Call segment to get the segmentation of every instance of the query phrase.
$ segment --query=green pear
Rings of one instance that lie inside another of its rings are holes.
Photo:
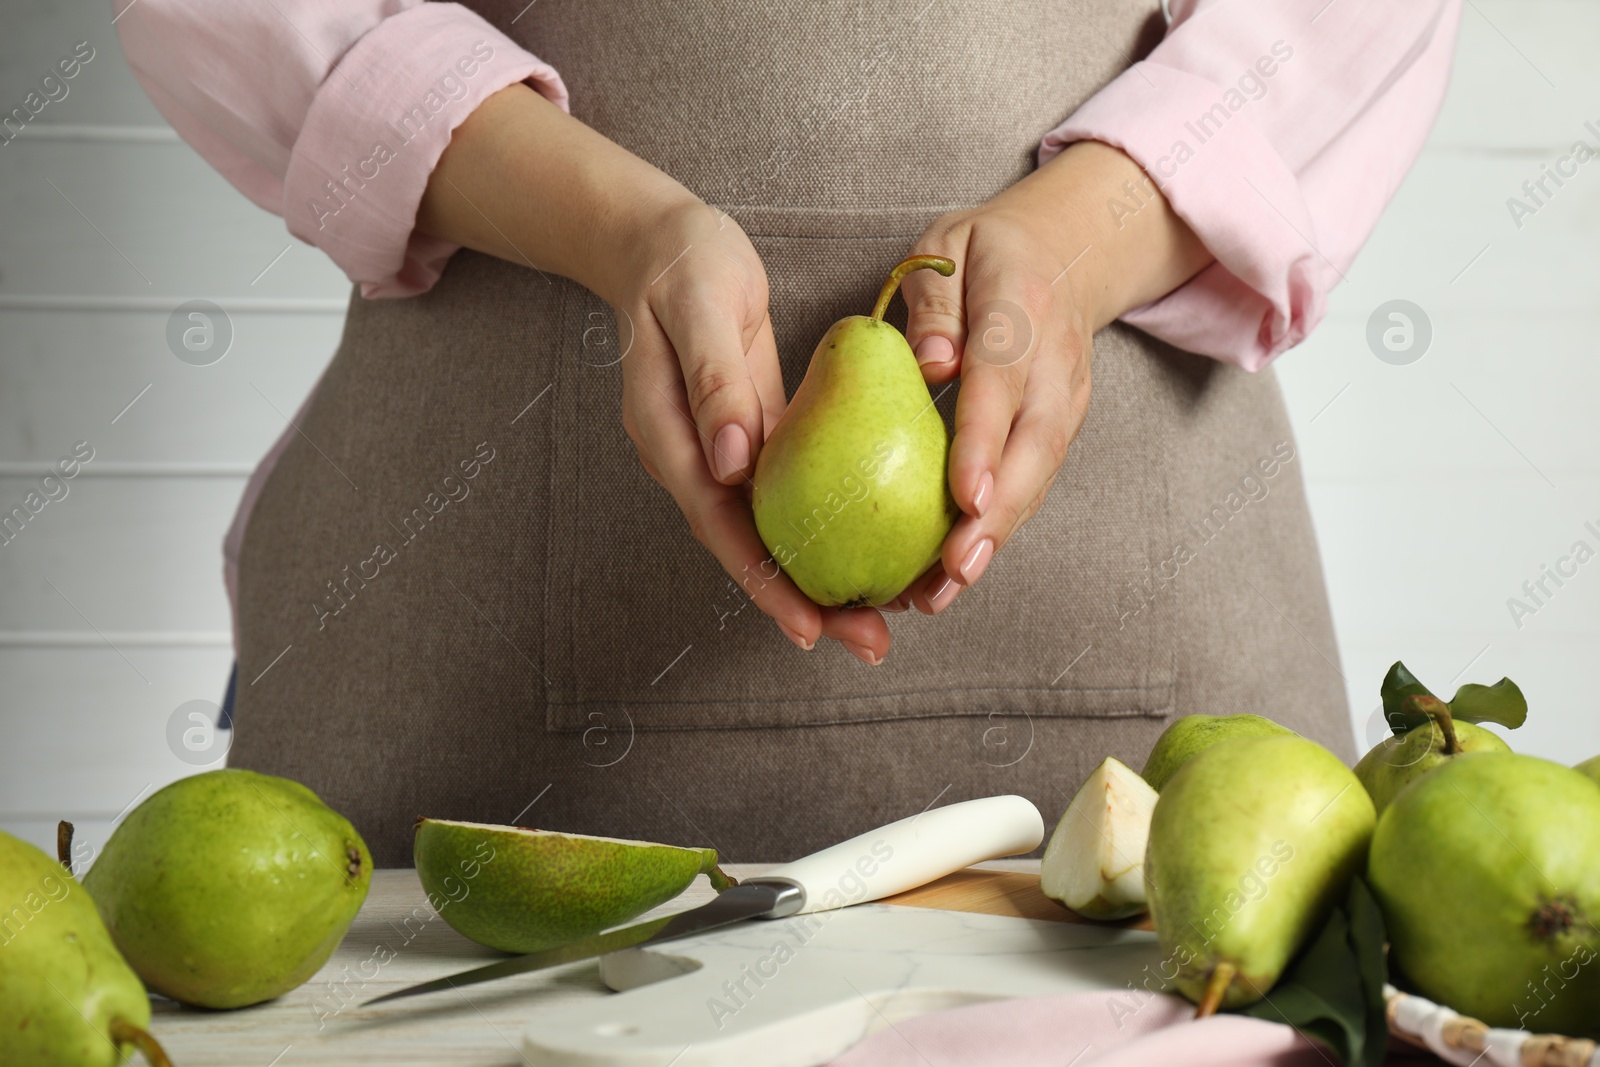
[[[184,1003],[211,1008],[238,1008],[277,997],[310,979],[339,944],[366,896],[372,872],[371,854],[351,824],[298,782],[237,769],[222,769],[181,779],[152,794],[116,830],[83,881],[120,950],[151,990]]]
[[[1580,763],[1574,769],[1583,774],[1600,783],[1600,755]]]
[[[1354,771],[1381,814],[1404,788],[1453,758],[1479,752],[1511,752],[1509,745],[1495,733],[1467,722],[1454,722],[1448,705],[1432,696],[1407,698],[1409,706],[1427,716],[1427,725],[1412,728],[1379,743],[1358,762]]]
[[[1493,1026],[1600,1038],[1600,788],[1588,778],[1553,762],[1509,753],[1484,753],[1448,762],[1401,793],[1380,817],[1370,851],[1369,878],[1388,927],[1391,964],[1429,999]]]
[[[430,903],[453,929],[475,942],[507,952],[528,953],[563,944],[625,922],[680,894],[702,872],[719,891],[733,884],[716,865],[716,851],[508,826],[423,818],[416,821],[413,861]]]
[[[167,1058],[147,1029],[152,1014],[149,999],[137,976],[118,953],[89,896],[67,869],[33,846],[0,831],[0,908],[6,909],[0,916],[0,1058],[11,1067],[114,1067],[138,1047],[154,1067],[167,1067]]]
[[[1262,716],[1251,714],[1220,716],[1193,714],[1178,719],[1161,734],[1145,762],[1142,776],[1153,789],[1161,791],[1183,764],[1196,754],[1222,741],[1236,738],[1258,736],[1298,736],[1292,730]]]
[[[870,316],[850,316],[834,324],[818,343],[804,380],[763,446],[754,472],[752,504],[757,529],[777,564],[816,603],[827,606],[889,603],[935,562],[958,513],[948,489],[949,437],[905,337],[882,317],[903,274],[925,267],[950,276],[955,263],[942,257],[914,256],[895,266]]]
[[[1177,990],[1200,1005],[1200,1015],[1257,1002],[1270,991],[1291,959],[1317,931],[1364,862],[1375,821],[1373,804],[1350,770],[1329,751],[1297,735],[1235,738],[1216,744],[1190,759],[1161,793],[1153,815],[1145,864],[1146,890],[1152,918],[1164,953],[1163,975],[1174,974]]]
[[[1143,868],[1150,824],[1158,795],[1142,778],[1115,758],[1107,758],[1089,777],[1073,797],[1049,841],[1041,865],[1040,891],[1083,917],[1098,920],[1115,920],[1139,915],[1147,911]]]

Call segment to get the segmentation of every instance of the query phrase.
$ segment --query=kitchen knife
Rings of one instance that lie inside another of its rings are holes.
[[[1007,795],[970,800],[930,810],[866,833],[739,883],[701,907],[606,932],[547,950],[508,959],[376,997],[362,1006],[468,985],[587,959],[626,949],[672,941],[748,919],[772,919],[828,910],[884,898],[925,884],[978,862],[1032,851],[1043,840],[1042,815],[1026,797]]]

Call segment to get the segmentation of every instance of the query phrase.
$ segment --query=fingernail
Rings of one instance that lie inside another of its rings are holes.
[[[950,361],[954,356],[954,348],[948,339],[941,336],[934,335],[924,338],[918,345],[915,351],[916,360],[922,365],[944,363]]]
[[[904,612],[908,608],[908,604],[904,594],[887,603],[880,606],[879,611],[894,613]]]
[[[858,658],[870,665],[876,666],[881,664],[882,658],[877,656],[867,647],[848,641],[841,641],[842,645]]]
[[[722,428],[716,435],[713,448],[716,474],[719,480],[724,480],[744,470],[750,460],[750,442],[745,432],[740,426],[731,424]]]
[[[991,472],[985,471],[980,478],[973,496],[973,506],[975,515],[979,517],[984,516],[988,499],[995,483]]]
[[[777,622],[778,627],[792,642],[803,650],[810,651],[814,646],[814,642],[808,642],[796,631],[781,622]]]
[[[975,583],[982,574],[994,552],[994,541],[986,536],[973,546],[961,563],[958,569],[964,583],[969,586]]]
[[[961,585],[952,579],[946,577],[939,589],[928,599],[932,614],[937,614],[946,608],[953,600],[960,590]]]

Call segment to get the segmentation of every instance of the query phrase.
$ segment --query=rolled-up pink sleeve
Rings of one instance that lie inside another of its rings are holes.
[[[120,42],[129,64],[156,106],[184,139],[254,203],[285,218],[290,233],[324,250],[371,297],[408,296],[431,288],[458,245],[415,233],[415,216],[429,177],[454,130],[487,96],[524,80],[565,110],[568,95],[558,73],[473,12],[457,4],[399,0],[256,0],[220,6],[199,0],[113,0]]]
[[[1098,140],[1118,147],[1141,165],[1215,257],[1215,262],[1169,295],[1124,314],[1123,320],[1179,347],[1256,370],[1307,337],[1324,315],[1327,293],[1338,283],[1423,146],[1449,80],[1462,0],[1421,0],[1397,5],[1386,0],[1174,0],[1168,34],[1150,55],[1121,74],[1045,137],[1038,154],[1041,166],[1074,140]],[[1132,214],[1141,206],[1138,189],[1107,210]]]

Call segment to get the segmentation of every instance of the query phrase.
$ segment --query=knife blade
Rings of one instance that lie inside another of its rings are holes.
[[[716,899],[697,908],[595,935],[549,949],[504,960],[461,973],[426,982],[368,1000],[361,1006],[365,1007],[396,999],[475,984],[601,956],[620,950],[671,941],[752,918],[779,918],[796,913],[804,902],[804,892],[797,884],[777,879],[750,879],[720,893]]]
[[[750,919],[772,919],[833,909],[887,897],[919,886],[978,862],[1032,851],[1043,840],[1043,819],[1035,806],[1024,797],[1009,795],[976,799],[926,811],[863,834],[729,888],[701,907],[598,934],[547,950],[511,958],[366,1000],[363,1007],[421,994],[460,987],[678,939]]]

